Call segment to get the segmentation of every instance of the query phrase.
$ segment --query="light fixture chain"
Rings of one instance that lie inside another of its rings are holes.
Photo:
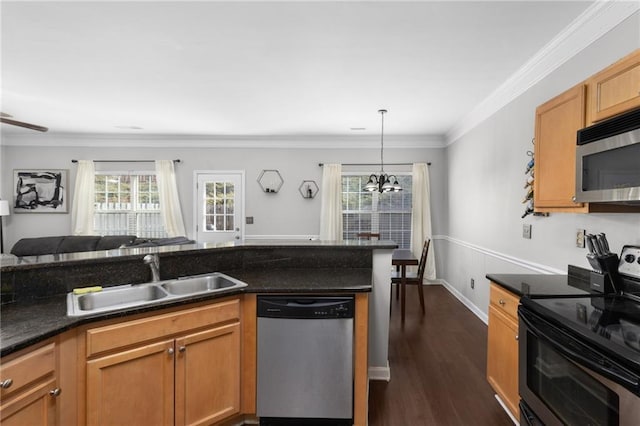
[[[384,161],[383,157],[384,143],[384,115],[386,111],[387,110],[380,110],[381,116],[381,175],[384,174]]]

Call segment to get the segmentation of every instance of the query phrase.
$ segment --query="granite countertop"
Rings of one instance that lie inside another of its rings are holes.
[[[188,298],[155,303],[141,307],[82,317],[67,317],[66,295],[49,297],[22,304],[18,303],[3,305],[0,312],[1,327],[0,332],[0,356],[4,356],[83,324],[114,318],[122,318],[136,314],[244,293],[343,293],[370,292],[372,288],[372,270],[368,268],[321,268],[317,269],[232,270],[223,272],[246,283],[248,287],[206,295],[198,295]]]
[[[592,293],[589,287],[588,281],[584,281],[583,277],[575,274],[561,275],[531,274],[487,274],[486,278],[499,285],[511,292],[521,297],[538,298],[564,296],[583,296]]]
[[[119,259],[136,258],[149,253],[188,255],[209,251],[220,252],[234,250],[246,250],[256,248],[266,249],[273,248],[306,248],[364,250],[387,249],[396,249],[398,244],[389,240],[361,240],[327,241],[311,239],[307,240],[274,240],[266,239],[264,240],[244,240],[221,243],[202,243],[171,246],[147,247],[128,247],[109,250],[86,252],[55,254],[48,255],[19,257],[9,254],[0,254],[0,266],[3,272],[7,271],[40,268],[69,264],[91,264],[114,261]]]

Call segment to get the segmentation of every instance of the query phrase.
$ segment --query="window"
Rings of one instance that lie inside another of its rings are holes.
[[[123,173],[95,173],[95,199],[94,230],[97,235],[134,235],[147,238],[168,237],[161,217],[157,182],[155,173],[143,172]]]
[[[216,181],[205,183],[205,199],[206,211],[204,216],[205,220],[205,227],[206,231],[234,231],[234,209],[235,191],[233,182]]]
[[[403,190],[399,192],[391,192],[383,193],[362,191],[369,178],[369,175],[343,174],[342,179],[343,236],[344,240],[357,239],[358,232],[371,232],[380,233],[380,238],[396,242],[400,248],[410,248],[411,240],[412,178],[410,174],[396,174]]]

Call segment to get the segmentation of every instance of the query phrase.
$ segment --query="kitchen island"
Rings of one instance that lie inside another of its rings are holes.
[[[359,337],[355,344],[361,355],[355,361],[360,364],[359,403],[354,414],[360,423],[366,416],[366,378],[387,368],[388,324],[388,277],[394,243],[381,241],[336,243],[315,241],[259,241],[234,244],[178,246],[174,251],[168,247],[135,249],[11,259],[4,256],[2,271],[4,303],[1,314],[2,356],[9,356],[52,338],[85,331],[105,323],[114,324],[164,313],[236,299],[240,300],[243,325],[243,348],[251,348],[255,341],[255,295],[265,293],[334,294],[354,293],[362,315],[356,321],[356,333]],[[129,283],[143,283],[149,281],[149,269],[142,261],[142,256],[156,252],[160,257],[161,280],[219,271],[247,283],[247,287],[213,295],[196,295],[191,298],[154,303],[143,307],[80,317],[66,316],[66,294],[74,288],[100,284],[104,287]],[[251,413],[251,391],[248,397],[243,394],[244,413]],[[251,374],[244,371],[242,380],[251,382]]]

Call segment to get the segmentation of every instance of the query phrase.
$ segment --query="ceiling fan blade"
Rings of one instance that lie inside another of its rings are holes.
[[[3,123],[21,127],[42,132],[47,132],[49,128],[41,126],[24,122],[14,120],[4,117],[0,116],[0,122]]]

